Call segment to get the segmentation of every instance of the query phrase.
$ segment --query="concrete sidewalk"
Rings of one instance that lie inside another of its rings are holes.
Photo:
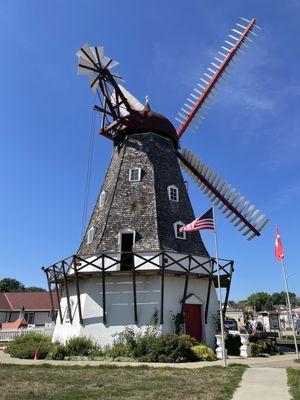
[[[289,393],[287,382],[287,376],[286,369],[282,368],[277,368],[263,367],[265,368],[256,367],[256,368],[248,368],[244,374],[240,385],[234,394],[232,400],[251,400],[255,399],[272,400],[288,400],[293,399]]]

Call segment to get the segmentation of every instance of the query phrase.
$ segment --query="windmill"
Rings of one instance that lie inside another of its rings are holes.
[[[143,105],[116,82],[122,78],[118,75],[111,74],[110,69],[118,63],[103,55],[103,47],[90,47],[86,44],[76,53],[79,58],[78,74],[91,74],[90,83],[92,90],[97,91],[101,106],[94,106],[95,110],[102,112],[102,125],[99,133],[113,140],[117,140],[120,127],[125,126],[129,129],[136,128],[138,123],[144,124],[139,112],[143,109]],[[261,28],[257,25],[255,19],[249,20],[241,17],[241,22],[237,23],[221,47],[216,56],[202,76],[178,114],[175,118],[180,124],[177,130],[177,139],[179,140],[187,130],[196,131],[201,123],[205,118],[208,109],[215,100],[219,86],[222,86],[231,65],[242,55],[252,42]],[[208,198],[242,234],[250,241],[256,236],[260,236],[262,230],[268,222],[267,218],[239,192],[222,178],[188,149],[184,149],[182,153],[177,151],[181,166],[192,178]]]
[[[78,73],[88,75],[90,87],[99,99],[93,109],[101,115],[100,135],[113,141],[113,154],[89,222],[77,253],[45,268],[50,293],[53,284],[57,297],[62,293],[57,322],[54,333],[54,340],[64,341],[69,337],[82,335],[91,337],[102,345],[112,344],[112,337],[126,326],[145,327],[153,314],[158,313],[162,332],[174,332],[174,322],[179,314],[184,322],[184,332],[204,342],[209,342],[214,332],[215,324],[212,316],[218,311],[218,300],[214,289],[217,283],[215,258],[210,257],[198,231],[187,235],[179,229],[195,218],[180,167],[189,173],[212,203],[250,240],[261,233],[268,220],[235,189],[187,149],[180,152],[179,140],[187,130],[196,131],[217,91],[218,86],[222,86],[227,70],[240,55],[257,34],[258,28],[255,21],[243,19],[233,29],[225,43],[196,86],[176,118],[180,125],[177,130],[166,117],[151,110],[148,98],[144,105],[125,89],[122,78],[115,70],[118,63],[105,55],[103,47],[83,45],[76,54],[78,58]],[[222,272],[220,287],[226,288],[224,312],[227,304],[233,269],[233,260],[221,260],[219,266]]]

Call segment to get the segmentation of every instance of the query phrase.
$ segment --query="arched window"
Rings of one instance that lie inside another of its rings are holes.
[[[99,198],[99,206],[101,209],[104,205],[106,200],[107,194],[107,192],[106,191],[102,191]]]
[[[87,244],[91,244],[93,242],[94,238],[95,228],[93,227],[91,227],[88,232],[87,237]]]
[[[141,168],[137,167],[136,167],[129,169],[129,181],[140,181],[141,179]]]
[[[173,224],[174,228],[174,233],[176,238],[179,239],[186,240],[186,232],[180,232],[180,228],[186,225],[183,222],[179,221],[178,221]]]
[[[168,196],[170,201],[180,202],[179,201],[179,192],[178,188],[174,185],[170,185],[170,187],[169,185],[167,189],[168,191]]]

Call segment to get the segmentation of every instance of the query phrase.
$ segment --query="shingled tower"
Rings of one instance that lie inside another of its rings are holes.
[[[198,232],[186,235],[179,232],[179,228],[195,218],[178,162],[176,153],[178,145],[175,128],[167,118],[151,111],[148,105],[140,113],[140,120],[138,126],[139,133],[134,129],[121,129],[115,139],[115,145],[112,158],[102,187],[87,229],[78,253],[79,256],[96,256],[104,252],[135,251],[151,252],[170,251],[209,257]]]

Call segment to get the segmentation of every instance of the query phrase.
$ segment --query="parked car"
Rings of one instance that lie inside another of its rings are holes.
[[[224,323],[225,330],[230,331],[238,331],[238,327],[237,322],[233,319],[226,319]]]

